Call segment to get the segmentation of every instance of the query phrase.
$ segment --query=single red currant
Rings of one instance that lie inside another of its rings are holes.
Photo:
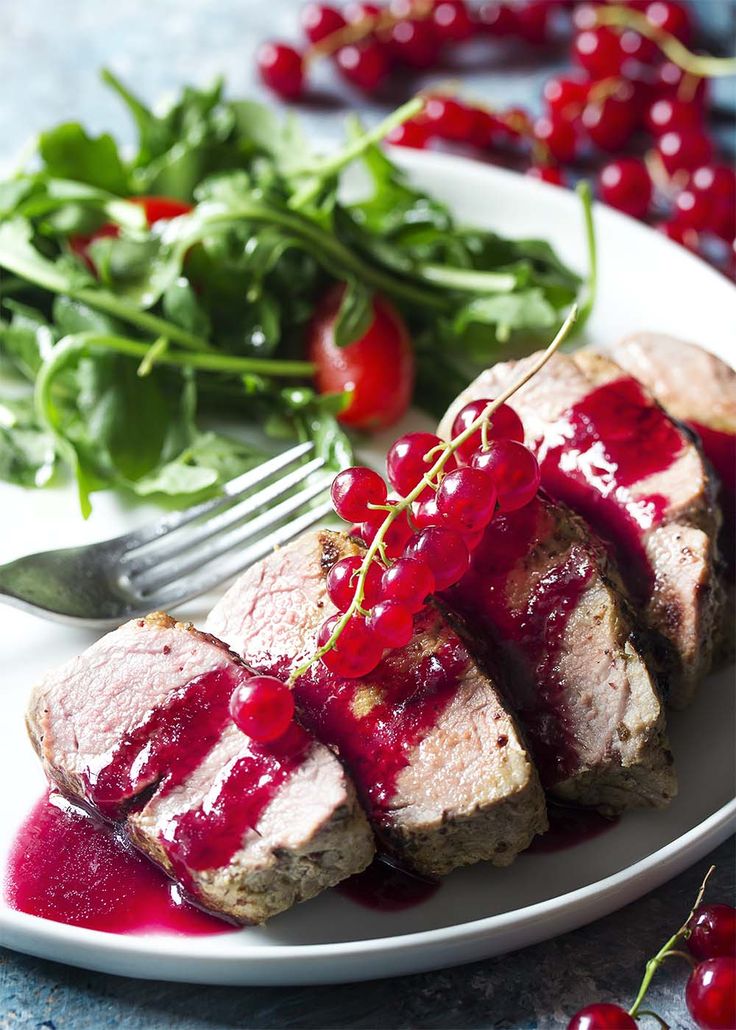
[[[524,429],[521,420],[514,410],[508,404],[502,404],[494,411],[486,431],[486,438],[490,440],[511,439],[524,442]],[[469,428],[472,423],[482,414],[493,401],[489,398],[480,398],[465,405],[455,418],[452,428],[452,437],[455,438]],[[455,451],[458,460],[469,464],[476,451],[484,444],[482,430],[478,429]]]
[[[496,492],[493,479],[481,471],[468,466],[451,472],[443,478],[437,493],[437,505],[439,512],[443,515],[448,526],[461,532],[474,534],[485,528],[493,517],[496,501]]]
[[[690,952],[699,960],[721,957],[736,957],[736,908],[723,904],[701,905],[695,912],[691,925],[691,931],[687,942]]]
[[[632,61],[639,62],[644,65],[651,64],[658,59],[660,52],[654,41],[631,29],[624,29],[619,35],[619,44],[624,60],[622,68],[624,72],[628,70]]]
[[[472,459],[472,467],[492,476],[496,488],[498,505],[501,511],[513,511],[525,506],[536,496],[540,484],[541,476],[538,463],[533,453],[517,440],[495,440],[487,451],[479,451]]]
[[[327,593],[334,605],[341,611],[347,610],[354,598],[358,578],[363,562],[363,557],[359,555],[353,555],[339,560],[329,570],[326,581]],[[364,593],[363,608],[370,608],[382,598],[382,582],[383,568],[376,562],[371,562],[364,584]]]
[[[294,716],[294,699],[291,691],[285,683],[271,676],[250,676],[234,690],[230,700],[230,713],[233,720],[240,729],[258,743],[266,743],[279,739],[288,729]]]
[[[315,44],[345,27],[346,22],[341,13],[333,7],[318,3],[307,3],[301,11],[301,25],[304,32],[311,43]]]
[[[637,1024],[627,1011],[617,1005],[609,1003],[598,1003],[587,1006],[576,1013],[568,1023],[568,1030],[636,1030]]]
[[[440,48],[440,43],[429,21],[423,20],[405,19],[395,23],[390,30],[388,36],[388,42],[392,56],[398,61],[410,67],[418,69],[426,69],[431,67],[436,63]]]
[[[565,181],[563,173],[559,168],[549,165],[532,165],[526,170],[525,174],[529,177],[551,184],[558,186],[565,186]]]
[[[616,152],[627,143],[636,128],[638,115],[632,83],[622,81],[615,93],[597,101],[590,101],[583,110],[582,125],[593,143],[602,150]]]
[[[726,242],[732,241],[736,235],[736,206],[733,201],[716,198],[711,208],[707,229]]]
[[[410,641],[413,635],[413,614],[408,608],[393,600],[387,600],[379,603],[374,606],[367,619],[367,626],[381,644],[388,648],[400,648],[406,646]]]
[[[459,580],[468,569],[470,558],[469,551],[461,535],[450,529],[438,527],[431,527],[421,531],[411,542],[406,551],[407,556],[421,560],[429,566],[435,579],[435,590],[442,591]]]
[[[421,118],[433,135],[449,141],[466,142],[472,138],[475,117],[473,109],[453,99],[439,96],[430,96],[426,103]]]
[[[705,165],[696,169],[692,174],[689,184],[689,188],[696,192],[701,192],[707,194],[716,202],[723,200],[732,204],[736,203],[736,171],[728,166],[722,165]]]
[[[416,149],[424,149],[431,140],[431,136],[426,126],[417,121],[411,120],[393,128],[385,138],[385,142],[391,145],[400,146]]]
[[[736,960],[732,957],[716,957],[701,962],[692,972],[687,982],[685,994],[687,1007],[694,1021],[701,1030],[732,1030],[736,1025]]]
[[[572,122],[558,118],[542,116],[534,123],[533,133],[536,139],[545,146],[551,157],[555,160],[565,164],[574,160],[577,149],[577,135]]]
[[[372,672],[381,660],[383,652],[383,647],[368,627],[364,618],[360,616],[352,616],[342,630],[334,646],[321,657],[322,663],[335,674],[347,678],[358,678]],[[334,615],[323,623],[318,635],[318,646],[322,647],[328,642],[335,630],[340,616]]]
[[[538,47],[548,42],[550,37],[550,15],[553,7],[545,0],[514,0],[513,11],[515,22],[515,30],[524,41]]]
[[[543,88],[543,97],[551,114],[557,117],[571,121],[579,117],[583,107],[587,100],[590,89],[590,82],[582,76],[557,76],[547,80]]]
[[[694,191],[690,189],[685,189],[678,194],[674,203],[674,217],[683,225],[698,231],[702,231],[709,227],[712,215],[713,205],[707,194]]]
[[[698,105],[679,100],[675,97],[664,97],[655,100],[649,107],[645,114],[645,124],[648,130],[655,136],[660,136],[669,131],[685,131],[701,128],[703,119],[702,112]]]
[[[499,125],[498,121],[490,112],[480,108],[473,108],[473,124],[469,139],[473,146],[483,149],[490,148],[494,143],[499,133]]]
[[[331,499],[336,512],[343,520],[350,522],[361,522],[374,515],[374,511],[367,506],[371,505],[382,505],[386,503],[387,489],[385,482],[379,474],[370,468],[358,466],[349,468],[337,474],[331,486]]]
[[[432,23],[438,38],[444,42],[458,43],[467,39],[473,34],[474,26],[464,0],[441,0],[432,7],[431,17]]]
[[[660,96],[671,96],[675,95],[679,98],[689,100],[703,106],[707,98],[708,88],[707,80],[692,75],[686,72],[678,65],[670,61],[666,61],[658,66],[655,72],[653,87],[656,94]]]
[[[518,23],[515,17],[514,8],[502,0],[491,0],[482,4],[475,12],[475,19],[478,29],[482,32],[496,38],[500,38],[515,34],[518,30]]]
[[[296,49],[285,44],[266,42],[259,47],[256,59],[260,76],[265,85],[284,99],[295,99],[301,95],[303,88],[304,76],[303,57]]]
[[[367,93],[374,93],[381,86],[389,71],[389,65],[384,48],[375,42],[365,41],[359,43],[346,45],[340,48],[335,55],[335,60],[338,68],[343,77],[352,85]]]
[[[675,36],[685,43],[689,40],[691,33],[691,24],[689,15],[683,4],[675,3],[670,0],[654,0],[646,7],[646,17],[657,28]]]
[[[430,568],[425,562],[414,558],[401,557],[383,573],[382,588],[384,597],[399,603],[413,612],[419,611],[423,606],[427,598],[435,589],[434,577]]]
[[[712,142],[703,132],[696,130],[669,132],[662,135],[657,142],[657,150],[667,172],[672,175],[681,170],[691,171],[701,165],[709,162],[712,156],[713,150]]]
[[[386,464],[389,481],[399,494],[406,496],[419,484],[422,478],[432,467],[438,459],[443,442],[435,434],[423,432],[408,433],[395,441],[388,452]],[[457,465],[451,455],[443,468],[448,471]],[[425,496],[433,489],[428,486],[421,496]]]
[[[625,57],[621,49],[618,33],[606,26],[601,26],[580,31],[574,38],[572,50],[574,59],[594,78],[599,79],[618,76]]]
[[[600,172],[599,181],[599,190],[601,198],[604,202],[636,218],[643,218],[648,212],[653,192],[651,178],[644,162],[636,158],[623,158],[606,164]]]
[[[439,526],[445,523],[444,516],[438,511],[436,493],[432,493],[414,504],[413,507],[413,521],[417,528],[421,530],[433,526]]]
[[[695,253],[699,251],[700,240],[698,234],[695,230],[676,219],[670,219],[661,222],[656,225],[657,231],[661,233],[674,242]]]

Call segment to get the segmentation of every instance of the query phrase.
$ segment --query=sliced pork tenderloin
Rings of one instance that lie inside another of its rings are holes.
[[[595,807],[619,811],[630,807],[666,805],[676,793],[676,778],[666,736],[662,706],[657,688],[634,640],[627,605],[604,552],[577,516],[540,495],[522,510],[495,517],[472,556],[471,567],[460,582],[442,594],[450,610],[460,614],[478,651],[495,668],[530,742],[545,789],[562,798]]]
[[[570,355],[556,354],[535,377],[513,396],[513,405],[525,423],[527,442],[536,451],[542,471],[542,485],[552,497],[578,512],[613,550],[630,593],[648,629],[665,643],[659,675],[668,701],[675,708],[687,706],[712,662],[713,639],[722,593],[715,571],[716,537],[720,523],[713,476],[689,433],[670,419],[645,389],[610,359],[589,351]],[[480,375],[453,403],[440,425],[446,436],[458,411],[472,399],[496,396],[528,368],[536,355],[519,361],[498,364]]]
[[[296,724],[274,745],[257,745],[229,719],[229,695],[251,670],[221,642],[159,612],[124,625],[45,678],[34,691],[27,714],[28,732],[49,776],[64,793],[85,803],[108,819],[121,822],[136,845],[179,882],[196,903],[241,923],[259,923],[368,866],[374,851],[373,838],[350,781],[332,753]]]
[[[414,639],[407,647],[390,653],[370,676],[355,680],[340,678],[318,663],[296,681],[294,689],[300,719],[320,740],[335,749],[351,774],[382,847],[407,867],[424,875],[441,876],[457,867],[484,860],[505,866],[546,827],[545,803],[537,774],[514,722],[491,681],[480,670],[457,634],[435,608],[429,607],[416,618]],[[361,553],[359,546],[340,533],[322,530],[308,533],[244,573],[212,611],[206,624],[258,670],[285,677],[315,651],[319,627],[335,610],[325,591],[327,571],[342,557]]]
[[[704,453],[719,478],[718,501],[724,514],[719,542],[724,563],[724,580],[728,601],[724,608],[717,648],[721,658],[732,657],[734,646],[733,620],[736,571],[736,371],[715,355],[698,346],[664,334],[642,331],[621,341],[616,348],[616,361],[644,385],[670,415],[683,422],[698,435]]]

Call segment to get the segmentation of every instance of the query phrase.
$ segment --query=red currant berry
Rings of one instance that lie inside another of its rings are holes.
[[[723,904],[701,905],[696,911],[691,924],[691,931],[687,942],[690,952],[699,960],[721,957],[736,957],[736,908]]]
[[[623,70],[627,71],[630,66],[628,62],[635,61],[645,65],[650,64],[657,60],[660,53],[659,49],[653,41],[631,29],[625,29],[620,33],[619,44],[624,60]]]
[[[538,463],[533,453],[517,440],[496,440],[487,451],[479,451],[472,460],[472,467],[490,475],[493,479],[497,492],[497,500],[501,511],[513,511],[525,506],[536,496],[540,483],[541,476]]]
[[[322,663],[335,674],[347,678],[358,678],[372,672],[381,660],[383,648],[368,627],[364,618],[359,616],[353,616],[348,621],[340,634],[336,643],[321,659]],[[341,616],[335,615],[325,621],[320,629],[317,640],[318,646],[322,647],[327,643],[335,630]]]
[[[733,201],[716,198],[712,205],[708,223],[706,229],[726,242],[732,241],[736,235],[736,207]]]
[[[413,612],[419,611],[423,606],[427,598],[435,590],[434,577],[430,568],[425,562],[413,558],[401,557],[383,573],[382,586],[383,595],[388,599],[398,602]]]
[[[657,224],[656,229],[668,238],[696,254],[699,250],[699,236],[695,230],[676,219],[670,219]]]
[[[416,121],[410,120],[392,129],[385,138],[385,142],[391,145],[400,146],[416,149],[425,149],[431,138],[426,126]]]
[[[294,699],[291,691],[285,683],[271,676],[250,676],[234,690],[230,700],[230,714],[237,727],[258,743],[267,743],[275,740],[284,735],[292,721],[294,713]]]
[[[394,558],[402,554],[407,543],[414,533],[405,510],[393,520],[384,537],[383,541],[387,557]],[[384,521],[387,514],[384,510],[370,513],[369,517],[362,523],[361,530],[362,538],[367,545],[372,543],[378,530]],[[388,508],[394,507],[398,502],[395,501],[387,501]]]
[[[587,1006],[576,1013],[568,1023],[568,1030],[636,1030],[637,1024],[627,1011],[617,1005],[609,1003],[599,1003]]]
[[[493,146],[499,132],[499,124],[497,119],[489,112],[481,108],[475,108],[473,111],[473,124],[469,139],[473,146],[482,149],[487,149]]]
[[[495,511],[496,493],[493,480],[483,472],[471,467],[464,467],[451,472],[443,478],[437,493],[437,507],[450,527],[464,533],[476,533],[485,528],[491,520]]]
[[[495,411],[487,428],[486,435],[488,440],[512,439],[520,442],[524,441],[524,429],[521,420],[514,410],[508,404],[501,404]],[[465,405],[455,418],[452,428],[452,438],[456,437],[465,431],[480,416],[493,401],[489,398],[480,398]],[[456,450],[457,459],[468,464],[483,444],[482,429],[478,430]]]
[[[696,192],[690,189],[685,189],[678,194],[674,203],[674,216],[682,225],[693,229],[697,231],[701,231],[709,227],[712,214],[713,205],[709,197],[703,193]]]
[[[548,165],[533,165],[526,170],[525,175],[531,178],[539,180],[557,186],[565,186],[566,184],[563,172],[559,168]]]
[[[682,4],[672,2],[672,0],[654,0],[646,7],[646,17],[657,28],[675,36],[683,42],[687,42],[691,34],[691,26],[689,14]]]
[[[328,5],[316,3],[308,3],[301,11],[301,25],[304,32],[311,43],[315,44],[345,27],[345,19],[339,11]]]
[[[353,600],[357,584],[358,577],[363,563],[363,557],[359,555],[352,555],[337,561],[329,570],[326,581],[327,594],[339,611],[346,611]],[[367,608],[378,602],[382,595],[382,581],[383,569],[377,562],[371,562],[364,584],[364,600],[363,607]]]
[[[625,158],[605,164],[599,176],[599,190],[601,198],[604,202],[636,218],[642,218],[647,214],[652,198],[652,182],[644,161],[634,158]]]
[[[656,93],[661,96],[676,96],[704,106],[708,90],[707,80],[703,78],[697,78],[685,72],[677,65],[667,60],[656,68],[653,86]]]
[[[702,121],[702,113],[699,107],[692,103],[687,103],[674,97],[666,97],[655,100],[649,107],[645,115],[645,124],[648,130],[655,136],[660,136],[667,132],[695,129],[700,128]]]
[[[376,514],[368,505],[382,505],[386,503],[387,489],[385,482],[379,474],[370,468],[358,466],[349,468],[337,474],[331,486],[331,497],[334,509],[341,518],[349,522],[361,522]],[[383,513],[377,513],[382,517]]]
[[[582,77],[565,76],[551,77],[545,84],[543,90],[543,97],[551,115],[571,121],[579,116],[587,100],[590,88],[590,82]]]
[[[638,113],[634,100],[634,88],[629,82],[622,82],[616,93],[596,102],[590,101],[583,110],[582,123],[592,142],[602,150],[616,152],[627,143],[634,131],[638,120]]]
[[[714,201],[724,201],[736,204],[736,171],[725,165],[704,165],[694,171],[690,179],[689,188],[696,192],[706,193]]]
[[[552,158],[564,164],[573,161],[577,150],[577,136],[573,124],[569,121],[543,116],[535,122],[533,131],[536,139],[545,146]]]
[[[413,635],[413,619],[412,612],[406,607],[395,601],[387,600],[379,603],[374,606],[367,619],[367,625],[369,629],[383,646],[389,648],[400,648],[406,646],[410,641]]]
[[[657,142],[657,150],[667,172],[672,175],[681,170],[691,170],[702,164],[708,163],[713,153],[713,148],[710,139],[702,132],[695,130],[665,133]]]
[[[513,7],[502,0],[490,0],[480,5],[475,14],[476,23],[480,31],[494,37],[499,38],[515,34],[519,28],[516,20]]]
[[[601,26],[580,31],[573,39],[573,57],[593,78],[598,79],[618,76],[625,57],[621,49],[618,33],[605,26]]]
[[[437,35],[443,42],[461,42],[469,38],[473,33],[474,27],[464,0],[441,0],[432,7],[431,19]]]
[[[335,55],[336,64],[343,77],[352,85],[367,93],[374,93],[381,85],[389,72],[389,64],[383,47],[374,42],[363,42],[355,44],[350,44],[340,48]]]
[[[420,482],[425,473],[429,471],[438,459],[443,442],[435,434],[423,432],[408,433],[395,441],[388,453],[386,462],[388,479],[397,492],[403,496],[409,494]],[[443,469],[448,471],[456,466],[454,458],[450,455]],[[431,487],[426,487],[424,493],[431,491]],[[434,452],[428,460],[427,455]]]
[[[701,1030],[732,1030],[736,1025],[736,960],[732,957],[715,957],[700,963],[692,972],[687,982],[685,994],[687,1007],[694,1021]]]
[[[438,511],[436,493],[432,493],[413,505],[413,519],[414,523],[419,530],[427,528],[431,526],[441,526],[444,522],[444,516]]]
[[[429,566],[434,577],[436,590],[441,591],[458,581],[468,569],[470,558],[468,549],[461,535],[452,530],[441,527],[431,527],[421,531],[411,542],[406,552],[408,557],[419,559]]]
[[[284,99],[295,99],[301,95],[303,88],[304,72],[302,55],[294,48],[285,44],[266,42],[259,47],[256,60],[260,76],[266,86]]]
[[[475,113],[473,109],[453,99],[436,96],[432,96],[427,99],[422,115],[422,120],[428,127],[431,133],[440,138],[451,141],[465,142],[472,138]]]
[[[392,27],[389,34],[388,41],[392,56],[398,61],[410,67],[418,69],[426,69],[431,67],[436,63],[440,48],[440,43],[430,23],[425,20],[417,20],[407,19],[396,22]]]
[[[346,5],[342,12],[346,22],[353,24],[370,21],[380,17],[383,9],[380,4],[365,2],[351,2]]]
[[[549,41],[549,18],[552,7],[546,0],[517,0],[513,5],[513,11],[515,22],[515,30],[524,41],[533,45],[543,45]]]

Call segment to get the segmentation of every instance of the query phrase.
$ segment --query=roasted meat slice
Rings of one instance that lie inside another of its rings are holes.
[[[317,663],[294,683],[299,718],[320,740],[333,748],[350,772],[382,847],[408,867],[425,875],[442,875],[457,867],[484,859],[505,866],[546,826],[545,805],[537,774],[513,720],[489,678],[480,671],[460,638],[436,608],[428,607],[416,618],[414,638],[407,647],[390,653],[372,674],[362,679],[342,679]],[[335,610],[326,593],[325,580],[330,567],[342,557],[360,553],[360,548],[341,533],[324,530],[308,533],[244,573],[212,611],[206,624],[258,670],[285,677],[315,650],[319,626]]]
[[[159,613],[128,623],[99,640],[83,654],[47,676],[34,691],[26,718],[30,736],[49,776],[68,796],[78,799],[108,819],[123,823],[134,843],[180,883],[196,903],[239,922],[258,923],[365,868],[374,854],[373,838],[350,781],[332,753],[296,724],[274,745],[259,745],[243,734],[229,718],[229,700],[235,686],[251,672],[221,641]]]

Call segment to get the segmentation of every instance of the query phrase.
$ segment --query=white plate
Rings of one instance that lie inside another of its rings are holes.
[[[681,784],[679,797],[665,813],[633,812],[603,836],[558,853],[523,855],[506,871],[483,865],[453,873],[435,896],[422,905],[399,913],[375,913],[332,891],[277,918],[270,925],[213,937],[116,936],[54,923],[0,907],[1,943],[36,955],[118,974],[209,983],[292,984],[357,980],[442,967],[501,953],[562,933],[624,905],[684,869],[726,838],[736,827],[733,754],[734,700],[731,669],[705,682],[692,709],[671,718],[671,737]],[[595,210],[600,253],[600,295],[587,337],[607,346],[629,331],[645,328],[668,331],[699,342],[735,363],[736,290],[717,272],[652,231],[608,209]],[[418,183],[450,203],[460,220],[488,226],[515,236],[537,235],[549,239],[567,261],[582,271],[585,259],[579,201],[570,193],[511,173],[452,157],[405,152],[398,155]],[[30,687],[43,670],[83,649],[93,637],[2,608],[2,717],[0,721],[1,863],[15,830],[43,789],[44,779],[23,731],[23,710]],[[125,511],[112,497],[98,496],[92,519],[86,525],[78,516],[72,491],[24,492],[2,484],[0,491],[0,562],[37,548],[104,538],[145,519],[148,511]],[[198,621],[209,608],[212,597],[187,606],[182,614]]]

